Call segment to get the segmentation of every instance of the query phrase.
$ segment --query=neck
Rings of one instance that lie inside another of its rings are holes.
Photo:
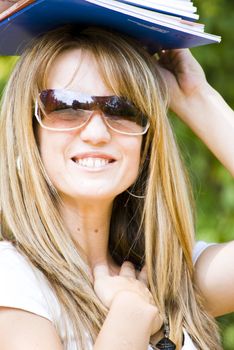
[[[113,263],[109,253],[108,249],[109,233],[112,207],[113,201],[103,202],[105,201],[99,202],[85,203],[82,201],[79,203],[66,200],[63,200],[63,206],[60,207],[63,219],[66,225],[78,247],[82,249],[83,252],[88,264],[91,268],[98,263],[106,263],[109,265]]]

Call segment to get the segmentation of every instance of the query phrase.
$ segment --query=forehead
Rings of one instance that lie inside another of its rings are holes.
[[[113,92],[106,86],[100,73],[98,63],[94,57],[90,52],[78,49],[73,49],[60,54],[53,62],[48,73],[47,82],[47,89],[60,89],[64,88],[92,95],[109,95]]]

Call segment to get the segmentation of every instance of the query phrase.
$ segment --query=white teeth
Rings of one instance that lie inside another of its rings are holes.
[[[110,162],[106,159],[100,158],[92,158],[88,157],[90,158],[77,159],[76,161],[76,165],[77,164],[80,166],[91,168],[98,168],[106,166]]]

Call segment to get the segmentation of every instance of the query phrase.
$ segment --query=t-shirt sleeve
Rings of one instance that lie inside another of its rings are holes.
[[[53,322],[53,316],[50,311],[48,301],[46,295],[48,291],[48,286],[40,271],[32,267],[29,261],[23,256],[8,242],[0,242],[0,306],[7,307],[16,308],[31,312],[48,319]]]
[[[208,248],[209,246],[217,244],[215,243],[209,243],[202,241],[197,241],[194,247],[193,254],[193,264],[194,266],[197,261],[197,260],[201,254],[202,254],[204,250]]]

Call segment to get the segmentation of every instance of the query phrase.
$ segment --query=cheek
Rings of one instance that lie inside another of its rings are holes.
[[[58,133],[54,133],[48,130],[39,127],[36,132],[36,136],[38,147],[41,157],[43,163],[46,170],[49,174],[54,167],[55,169],[55,165],[60,163],[63,158],[63,149],[65,149],[66,141],[66,135],[61,135]]]
[[[127,173],[128,173],[130,177],[132,182],[135,182],[139,172],[140,161],[141,157],[141,148],[142,142],[141,138],[139,139],[137,139],[129,145],[127,149],[128,153],[128,164]]]
[[[45,167],[46,167],[47,159],[48,158],[51,156],[51,152],[54,147],[55,147],[54,142],[49,138],[48,131],[41,128],[38,128],[37,135],[38,148],[41,156],[42,161]],[[53,144],[53,148],[52,147]]]
[[[135,182],[139,174],[140,162],[140,152],[138,156],[137,154],[137,158],[136,155],[133,163],[132,161],[133,165],[132,163],[131,165],[133,180]]]

